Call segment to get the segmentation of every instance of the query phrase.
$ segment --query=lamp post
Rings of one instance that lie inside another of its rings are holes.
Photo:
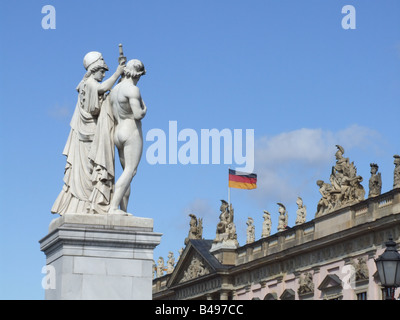
[[[396,248],[396,242],[390,237],[388,242],[385,243],[386,249],[383,254],[378,257],[375,261],[382,286],[387,289],[387,293],[386,300],[394,300],[395,289],[400,286],[400,255]]]

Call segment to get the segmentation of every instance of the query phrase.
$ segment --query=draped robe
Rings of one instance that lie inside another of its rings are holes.
[[[99,83],[90,76],[86,81],[82,81],[78,88],[78,101],[70,124],[71,128],[63,153],[66,157],[66,163],[64,177],[64,185],[51,210],[52,213],[57,213],[61,215],[65,213],[106,213],[112,196],[114,177],[113,119],[109,116],[110,110],[109,98],[104,95],[99,95],[98,90]]]

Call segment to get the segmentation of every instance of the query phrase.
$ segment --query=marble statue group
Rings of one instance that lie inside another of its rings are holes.
[[[77,88],[78,96],[76,107],[70,123],[70,132],[63,153],[66,157],[66,164],[64,174],[64,185],[50,212],[62,215],[66,213],[97,214],[127,214],[127,209],[131,182],[136,173],[142,155],[143,143],[141,121],[146,114],[147,109],[137,86],[138,81],[146,72],[144,66],[141,61],[135,59],[128,61],[122,51],[122,45],[120,45],[119,65],[111,77],[103,81],[105,74],[109,69],[100,52],[88,52],[82,61],[86,72]],[[119,158],[123,171],[115,184],[115,147],[117,148]]]

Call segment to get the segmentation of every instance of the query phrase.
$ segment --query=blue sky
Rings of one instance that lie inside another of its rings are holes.
[[[3,2],[0,14],[0,60],[2,64],[0,79],[1,108],[0,195],[0,299],[44,299],[41,283],[45,255],[40,251],[38,241],[45,236],[50,221],[56,217],[49,212],[61,188],[65,159],[62,153],[70,128],[69,124],[77,99],[76,87],[84,75],[83,58],[88,51],[100,51],[109,67],[108,78],[117,67],[118,44],[123,43],[125,56],[142,60],[148,72],[138,84],[148,109],[143,125],[144,136],[153,128],[163,129],[168,136],[169,121],[177,121],[178,131],[189,127],[200,135],[201,129],[255,129],[255,171],[258,175],[258,188],[252,191],[231,189],[239,243],[244,244],[247,217],[255,219],[256,239],[260,238],[263,210],[271,212],[274,233],[277,227],[278,202],[285,203],[289,213],[289,225],[294,225],[297,196],[301,196],[307,208],[307,221],[314,218],[319,195],[316,179],[328,180],[337,144],[341,144],[364,180],[362,184],[368,195],[369,163],[378,163],[383,180],[383,192],[391,190],[393,183],[393,155],[400,153],[399,125],[400,89],[400,6],[399,0],[329,1],[308,0],[298,1],[240,0],[56,1],[15,1]],[[219,214],[220,199],[227,199],[228,167],[235,168],[236,164],[148,164],[145,154],[153,142],[145,141],[142,160],[133,182],[129,211],[137,216],[154,218],[154,230],[163,233],[162,241],[154,253],[155,260],[173,250],[176,258],[189,229],[189,212],[204,218],[204,238],[213,239]],[[56,30],[42,29],[42,7],[49,4],[56,8]],[[342,8],[352,4],[356,10],[356,30],[342,29]]]

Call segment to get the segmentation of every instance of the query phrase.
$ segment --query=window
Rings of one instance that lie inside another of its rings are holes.
[[[357,300],[367,300],[367,292],[359,292],[361,293],[357,293]]]

